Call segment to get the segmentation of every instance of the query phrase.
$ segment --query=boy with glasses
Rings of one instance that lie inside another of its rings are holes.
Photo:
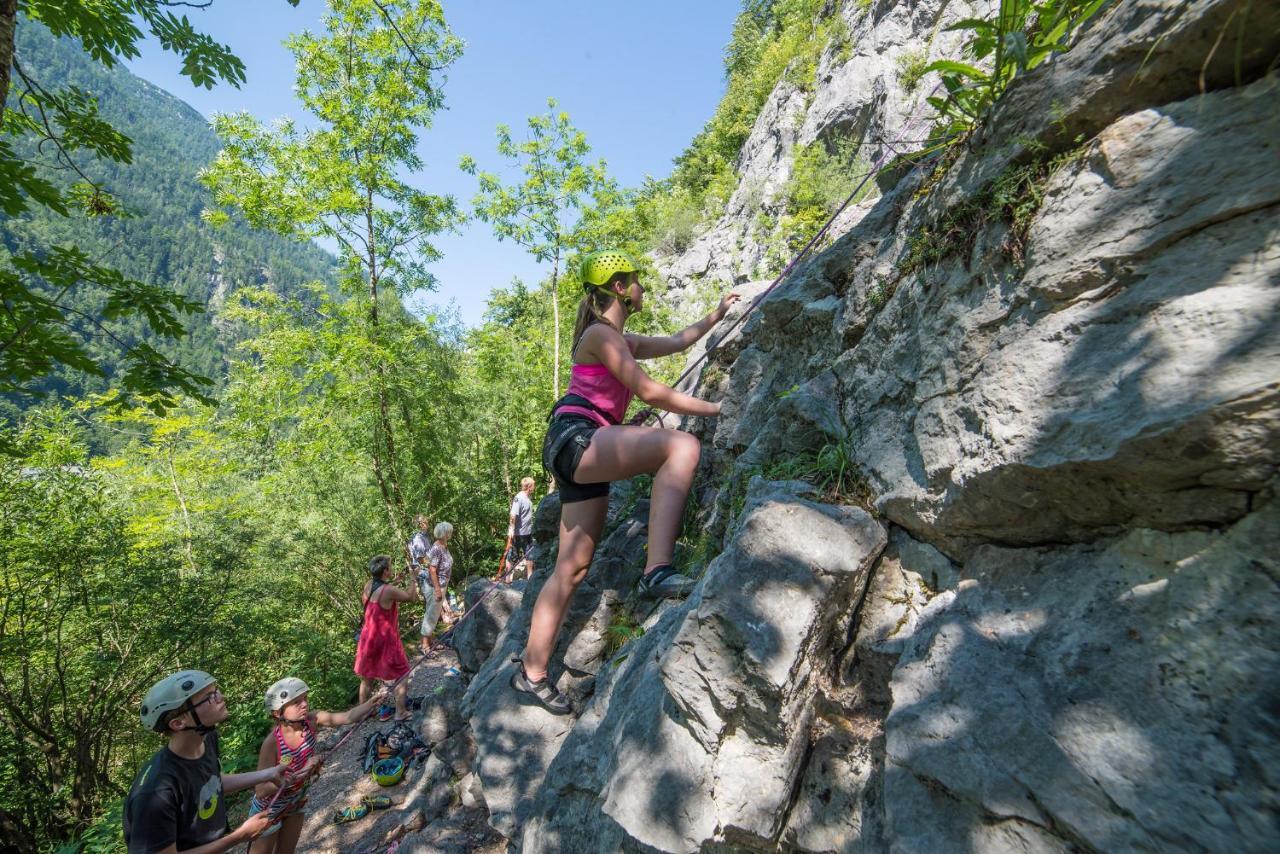
[[[228,718],[226,701],[211,675],[201,671],[183,670],[162,679],[146,692],[141,709],[142,724],[168,738],[168,744],[154,755],[135,780],[126,799],[123,820],[124,838],[130,854],[217,854],[260,836],[271,823],[266,813],[250,817],[234,831],[229,833],[224,795],[269,781],[279,784],[284,780],[285,764],[250,773],[224,774],[221,769],[216,726]]]

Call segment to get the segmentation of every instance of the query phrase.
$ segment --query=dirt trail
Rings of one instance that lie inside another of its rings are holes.
[[[307,817],[297,851],[318,854],[349,854],[387,850],[385,841],[401,824],[420,825],[420,818],[404,805],[416,776],[422,773],[421,765],[409,770],[400,784],[386,788],[379,786],[362,768],[365,738],[376,729],[389,729],[391,722],[366,721],[347,743],[329,756],[322,773],[311,786],[307,809]],[[487,812],[482,808],[464,808],[455,793],[452,806],[438,819],[415,833],[406,834],[393,851],[399,854],[426,852],[478,852],[496,854],[506,850],[506,840],[487,825]],[[458,665],[455,652],[444,648],[417,669],[409,681],[408,696],[429,695],[448,679],[463,678],[447,672]],[[394,802],[392,808],[373,812],[358,821],[342,825],[331,823],[335,808],[358,805],[362,796],[388,794]],[[319,746],[325,749],[339,740],[344,728],[336,728],[323,732]],[[420,721],[421,713],[415,713],[415,731]],[[438,785],[455,786],[456,779]]]

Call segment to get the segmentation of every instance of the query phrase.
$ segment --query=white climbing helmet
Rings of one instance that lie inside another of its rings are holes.
[[[309,691],[309,686],[301,679],[294,677],[285,677],[269,687],[264,696],[266,711],[275,712],[280,710],[286,705]]]
[[[161,717],[167,712],[180,709],[196,694],[216,681],[209,673],[196,670],[183,670],[170,675],[159,681],[148,690],[144,696],[140,711],[143,725],[148,729],[159,731],[157,725]]]

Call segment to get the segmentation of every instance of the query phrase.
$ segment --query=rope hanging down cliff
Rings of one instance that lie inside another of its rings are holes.
[[[819,230],[788,263],[770,285],[753,300],[742,314],[738,317],[686,368],[673,385],[679,387],[711,353],[727,340],[729,336],[790,274],[795,268],[824,237],[835,221],[862,191],[870,180],[881,171],[893,156],[901,156],[893,143],[880,137],[879,142],[886,148],[863,176],[849,195]],[[917,106],[902,130],[902,137],[896,143],[908,142],[910,133],[919,121],[921,108],[928,103],[928,98],[936,95],[943,84],[939,83]],[[651,410],[644,410],[632,422],[641,423],[655,413]]]

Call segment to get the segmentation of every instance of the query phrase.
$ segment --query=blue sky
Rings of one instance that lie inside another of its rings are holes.
[[[459,0],[445,3],[446,19],[468,47],[447,75],[446,108],[422,137],[421,152],[427,167],[415,183],[431,192],[450,193],[469,205],[476,182],[456,168],[460,154],[473,154],[483,168],[497,169],[494,128],[501,122],[519,130],[527,116],[544,111],[547,97],[555,97],[592,144],[592,159],[605,158],[613,175],[624,185],[635,186],[647,175],[668,176],[672,161],[707,121],[724,90],[722,54],[741,0],[651,0],[641,3],[606,0]],[[230,46],[246,64],[248,81],[239,90],[223,84],[210,91],[196,88],[178,73],[179,63],[152,39],[143,45],[143,56],[127,64],[133,72],[180,97],[204,114],[247,110],[264,120],[303,115],[293,96],[293,60],[281,43],[291,32],[318,28],[325,5],[317,0],[302,0],[297,9],[282,0],[216,0],[208,10],[186,10],[196,27]],[[464,323],[478,324],[489,291],[518,277],[536,281],[541,271],[528,255],[510,243],[498,243],[486,224],[476,222],[460,235],[441,236],[435,241],[446,257],[432,268],[440,287],[424,301],[456,304]]]

